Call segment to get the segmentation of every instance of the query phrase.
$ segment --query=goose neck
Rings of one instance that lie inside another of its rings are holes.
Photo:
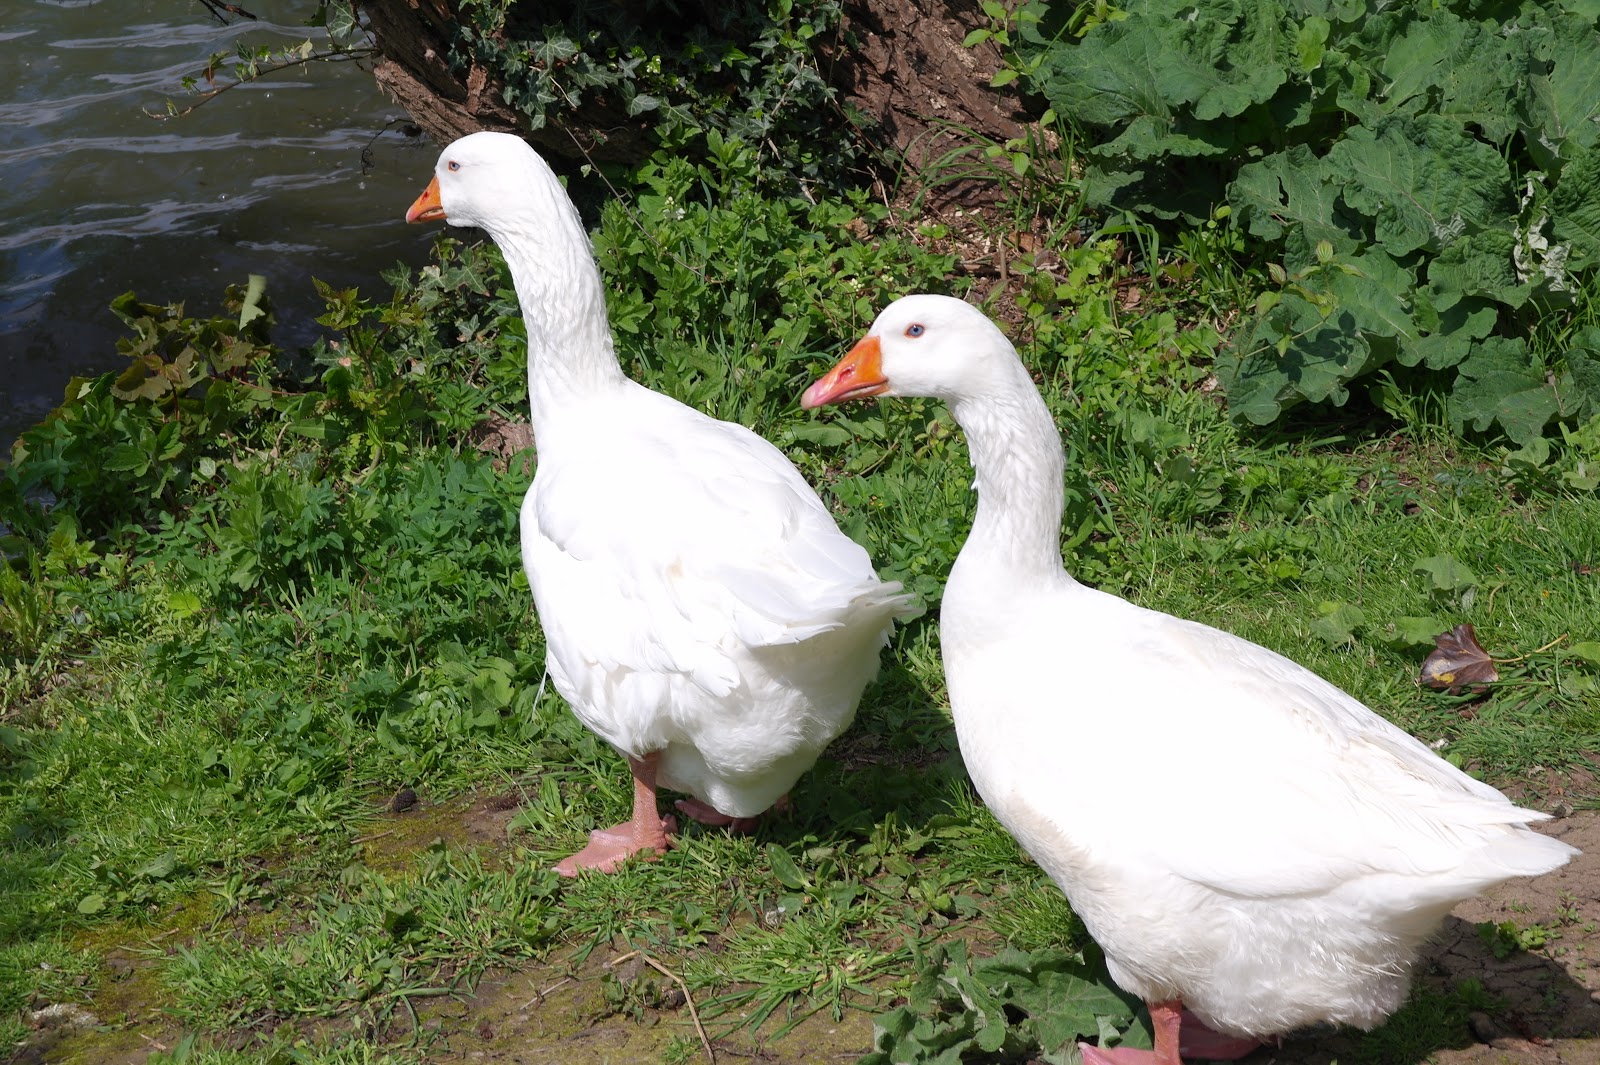
[[[616,356],[606,308],[603,284],[588,239],[574,211],[568,205],[555,225],[499,228],[491,233],[507,261],[526,326],[530,405],[535,431],[543,417],[571,403],[623,385],[626,380]]]
[[[1060,437],[1047,407],[1019,363],[1018,370],[1024,377],[1019,386],[957,401],[951,409],[967,438],[974,470],[978,503],[973,528],[963,554],[1021,575],[1062,576],[1060,542],[1064,463]]]

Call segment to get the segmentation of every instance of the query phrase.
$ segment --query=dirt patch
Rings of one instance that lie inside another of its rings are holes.
[[[638,956],[598,951],[580,964],[545,964],[518,971],[486,974],[471,995],[432,1008],[422,1015],[431,1063],[510,1062],[519,1065],[566,1065],[576,1061],[653,1062],[665,1060],[706,1061],[700,1033],[681,988]],[[721,1061],[752,1061],[770,1065],[801,1065],[855,1062],[868,1051],[872,1038],[870,1015],[848,1010],[839,1020],[824,1011],[804,1018],[779,1040],[739,1027],[740,1017],[727,1015],[704,1021],[702,1027]]]

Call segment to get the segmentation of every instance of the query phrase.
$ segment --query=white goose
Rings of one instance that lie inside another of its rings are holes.
[[[1064,570],[1059,552],[1064,459],[1053,419],[1011,344],[980,311],[947,296],[901,298],[881,313],[865,338],[802,398],[806,408],[866,396],[928,396],[944,400],[967,435],[979,499],[972,530],[950,574],[940,614],[943,657],[959,744],[972,780],[990,809],[1063,890],[1104,953],[1115,982],[1148,1003],[1155,1028],[1155,1050],[1083,1047],[1089,1065],[1180,1065],[1180,1050],[1202,1057],[1238,1057],[1271,1036],[1321,1021],[1373,1027],[1403,1002],[1416,950],[1455,904],[1504,879],[1543,873],[1564,864],[1577,851],[1526,826],[1548,815],[1515,807],[1505,796],[1459,771],[1336,687],[1283,656],[1225,632],[1148,609],[1079,584]]]
[[[614,352],[600,275],[575,208],[547,164],[520,137],[484,132],[461,138],[444,149],[431,182],[407,213],[407,221],[441,220],[485,229],[504,252],[527,325],[530,404],[539,465],[521,511],[523,559],[546,640],[549,677],[582,722],[628,758],[635,782],[632,819],[592,834],[588,846],[556,866],[566,876],[587,868],[610,872],[631,854],[665,852],[675,823],[657,811],[657,784],[693,795],[678,808],[700,821],[740,826],[775,803],[851,720],[897,617],[908,608],[898,584],[879,581],[864,550],[840,532],[824,506],[783,453],[742,426],[713,419],[625,378]]]

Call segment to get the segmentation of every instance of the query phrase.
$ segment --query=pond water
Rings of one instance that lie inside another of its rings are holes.
[[[430,176],[437,149],[423,137],[406,135],[404,112],[375,88],[369,72],[353,62],[310,64],[225,93],[184,117],[160,121],[146,115],[194,102],[180,81],[201,71],[210,55],[233,51],[237,41],[278,46],[325,39],[304,21],[317,9],[314,0],[239,0],[258,20],[219,25],[197,0],[0,0],[0,408],[0,449],[59,402],[69,377],[119,368],[127,362],[114,346],[123,329],[107,304],[130,289],[148,302],[184,302],[189,314],[216,314],[224,285],[263,273],[276,311],[275,342],[292,350],[314,339],[321,310],[312,277],[381,298],[390,292],[378,275],[398,261],[421,264],[438,226],[406,226],[402,214]]]

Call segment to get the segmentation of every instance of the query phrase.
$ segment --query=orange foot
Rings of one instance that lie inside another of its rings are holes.
[[[642,829],[632,820],[611,827],[592,831],[587,845],[580,851],[564,859],[555,866],[555,872],[566,877],[576,877],[581,870],[591,870],[607,874],[615,872],[626,860],[637,855],[643,860],[657,861],[671,846],[671,836],[677,829],[675,818],[661,817],[654,826],[646,825]]]

